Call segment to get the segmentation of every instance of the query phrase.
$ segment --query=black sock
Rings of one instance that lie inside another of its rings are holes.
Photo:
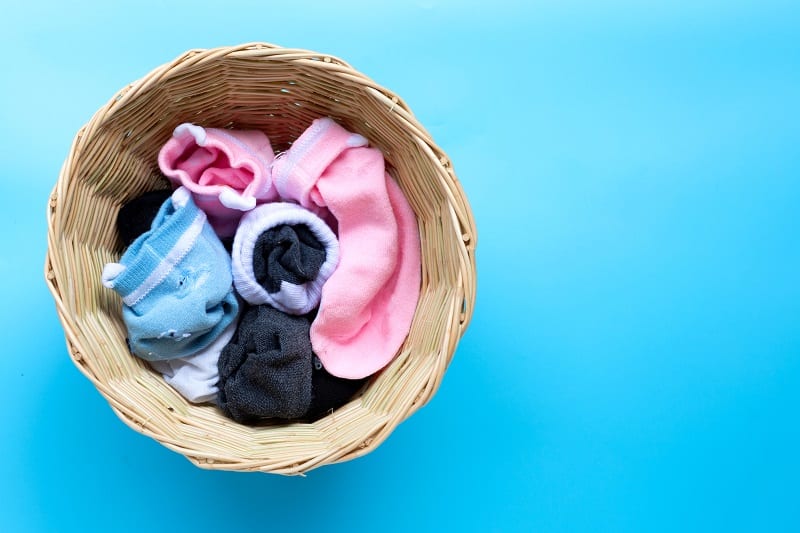
[[[353,380],[336,377],[326,371],[318,358],[315,354],[313,358],[311,403],[309,409],[303,417],[312,421],[322,417],[337,409],[349,401],[370,378],[365,378]]]
[[[153,221],[161,206],[172,194],[171,190],[164,189],[146,192],[140,196],[129,201],[120,208],[116,222],[118,233],[124,246],[127,247],[142,234],[149,230]]]

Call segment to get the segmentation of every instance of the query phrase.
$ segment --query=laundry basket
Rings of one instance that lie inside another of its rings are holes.
[[[48,204],[48,244],[45,275],[66,334],[68,352],[79,370],[90,379],[123,422],[204,468],[298,474],[326,464],[350,460],[374,450],[395,428],[435,394],[473,311],[476,287],[475,260],[476,230],[471,211],[450,162],[401,99],[339,59],[323,54],[256,43],[239,46],[189,51],[120,91],[77,133]],[[191,405],[144,362],[128,353],[118,297],[100,284],[102,265],[117,260],[123,250],[114,225],[119,206],[147,190],[165,187],[157,167],[157,153],[179,123],[192,122],[208,127],[264,130],[277,151],[285,150],[316,117],[329,116],[348,129],[364,136],[384,154],[389,173],[398,181],[417,217],[421,239],[422,269],[421,293],[410,331],[396,358],[347,405],[312,423],[266,423],[254,427],[234,423],[213,406]]]

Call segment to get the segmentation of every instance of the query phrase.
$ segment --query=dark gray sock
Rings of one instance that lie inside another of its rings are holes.
[[[298,285],[314,280],[326,258],[326,252],[323,245],[305,224],[290,225],[286,224],[271,228],[260,235],[256,241],[253,251],[253,272],[258,283],[264,287],[268,293],[273,294],[280,291],[282,281]]]
[[[244,311],[237,330],[229,344],[223,349],[219,359],[218,404],[226,415],[239,422],[246,422],[264,418],[278,418],[291,419],[303,416],[310,406],[312,386],[312,351],[309,336],[310,323],[306,317],[286,314],[267,305],[251,306]]]

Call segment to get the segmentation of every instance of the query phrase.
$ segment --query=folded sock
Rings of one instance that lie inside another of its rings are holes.
[[[128,343],[133,354],[147,360],[165,360],[189,356],[209,346],[236,317],[239,305],[233,290],[229,256],[207,221],[206,216],[194,203],[188,190],[182,187],[175,191],[161,207],[148,231],[138,237],[126,250],[118,263],[109,263],[103,268],[102,281],[105,286],[114,290],[123,298],[122,317],[128,331]]]
[[[327,371],[318,357],[314,354],[312,373],[312,394],[309,408],[303,417],[311,420],[315,420],[332,412],[348,402],[366,382],[368,378],[352,380],[334,376]]]
[[[150,229],[151,225],[161,206],[170,196],[172,191],[164,189],[162,190],[148,191],[124,204],[119,210],[116,222],[117,230],[124,247],[129,246],[136,238]]]
[[[163,376],[164,380],[189,401],[193,403],[215,402],[218,391],[217,383],[219,379],[218,366],[218,361],[221,351],[230,341],[236,330],[237,325],[235,319],[209,346],[190,356],[176,359],[160,361],[150,361],[150,365]]]
[[[324,221],[311,212],[295,204],[276,202],[259,206],[243,216],[235,235],[232,251],[232,269],[235,288],[245,301],[255,305],[268,304],[284,312],[292,314],[305,314],[318,306],[324,284],[335,270],[339,259],[339,246],[336,237]]]
[[[239,422],[253,421],[262,418],[275,418],[292,419],[300,417],[308,410],[311,401],[312,381],[312,353],[309,338],[309,323],[306,317],[286,314],[267,305],[248,307],[244,312],[231,342],[222,350],[219,359],[218,405],[227,416]]]
[[[243,212],[251,210],[258,204],[277,199],[277,194],[272,185],[270,169],[274,156],[270,142],[264,133],[254,130],[231,130],[210,128],[184,123],[175,128],[172,138],[161,148],[158,158],[160,170],[174,185],[187,187],[191,192],[197,205],[207,213],[212,226],[220,237],[228,237],[233,235]]]
[[[328,372],[339,377],[357,379],[373,374],[391,361],[407,336],[418,300],[421,276],[419,235],[415,215],[399,187],[385,171],[384,160],[379,150],[368,148],[364,137],[349,132],[327,117],[315,121],[273,165],[273,182],[282,198],[295,201],[308,209],[327,208],[338,223],[339,264],[322,289],[318,316],[312,324],[310,334],[313,348]]]

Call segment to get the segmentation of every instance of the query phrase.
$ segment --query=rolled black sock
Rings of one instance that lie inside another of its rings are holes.
[[[127,247],[142,234],[149,230],[153,221],[161,206],[170,196],[173,191],[166,189],[146,192],[140,196],[129,201],[120,208],[116,222],[117,230],[124,247]]]
[[[284,312],[295,315],[305,314],[319,305],[323,286],[335,270],[339,260],[339,246],[337,238],[325,221],[310,211],[295,204],[283,202],[271,202],[259,206],[243,215],[236,232],[232,249],[232,271],[237,292],[244,300],[253,305],[268,304]]]
[[[312,392],[312,351],[309,336],[310,323],[306,317],[286,314],[267,305],[251,306],[244,311],[237,330],[229,344],[223,349],[219,359],[218,405],[227,416],[239,422],[248,422],[263,418],[295,419],[304,415],[309,409]]]

